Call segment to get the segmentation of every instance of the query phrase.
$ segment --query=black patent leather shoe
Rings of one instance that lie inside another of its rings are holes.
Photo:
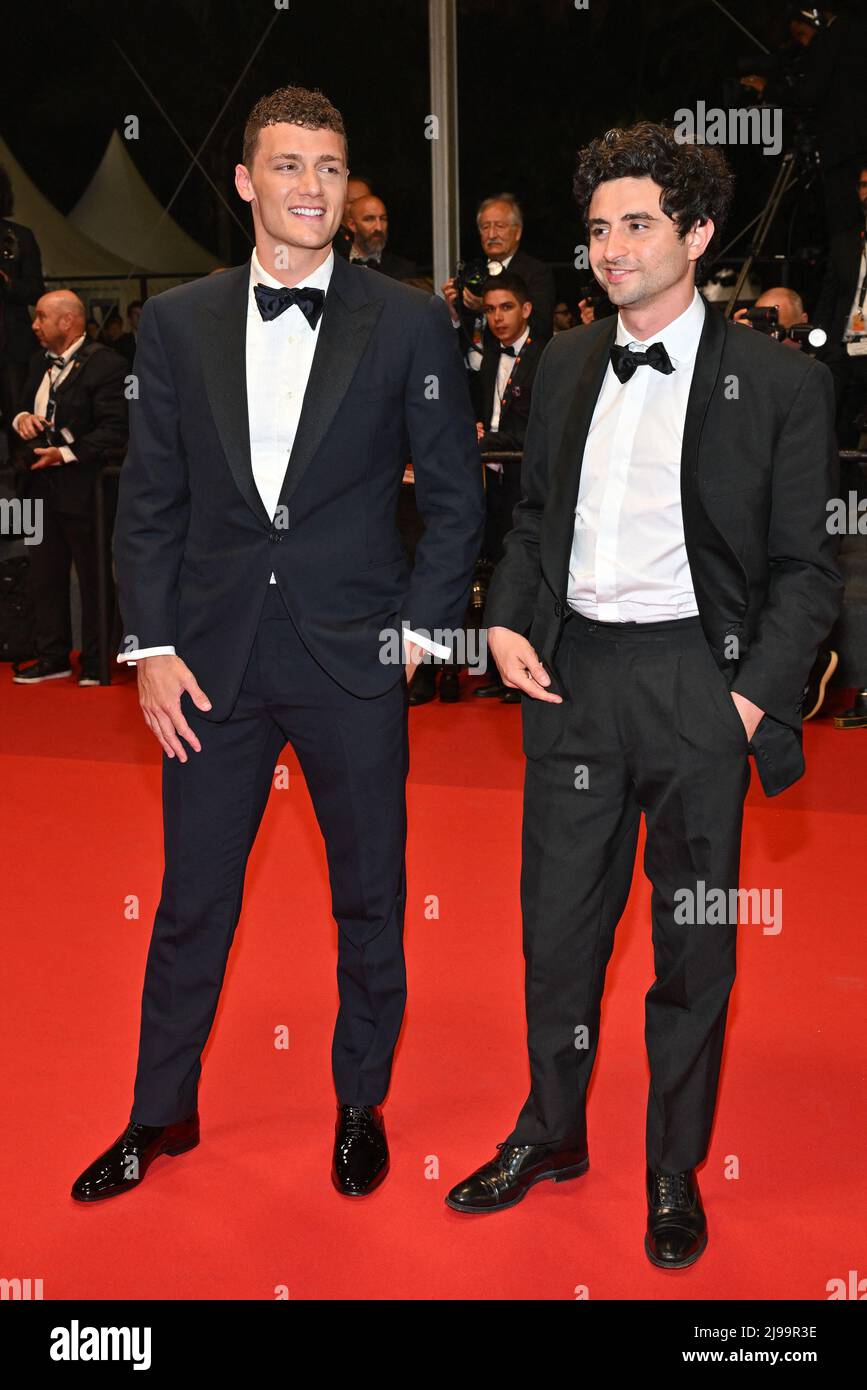
[[[45,681],[70,677],[72,673],[71,668],[65,663],[53,663],[42,659],[38,659],[25,666],[17,664],[13,665],[13,682],[19,684],[34,685]]]
[[[79,1177],[73,1185],[71,1195],[77,1201],[94,1202],[130,1191],[141,1183],[154,1159],[163,1154],[174,1156],[185,1152],[198,1145],[200,1137],[199,1115],[196,1110],[184,1120],[164,1126],[148,1126],[131,1122],[111,1147],[96,1159]]]
[[[378,1187],[384,1179],[389,1169],[389,1153],[381,1107],[338,1105],[331,1181],[342,1195],[354,1197],[367,1195]]]
[[[455,1211],[483,1213],[504,1209],[516,1205],[536,1183],[549,1179],[559,1182],[583,1175],[589,1169],[589,1157],[586,1151],[547,1145],[511,1145],[497,1144],[498,1154],[451,1190],[445,1200],[447,1205]]]
[[[707,1245],[706,1221],[694,1168],[671,1176],[648,1168],[646,1172],[646,1186],[648,1205],[648,1219],[645,1250],[652,1263],[663,1268],[684,1268],[697,1260]]]

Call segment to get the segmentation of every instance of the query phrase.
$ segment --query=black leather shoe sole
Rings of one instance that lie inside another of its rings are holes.
[[[342,1185],[332,1169],[332,1183],[339,1194],[346,1197],[355,1198],[362,1198],[368,1196],[380,1186],[389,1172],[390,1166],[390,1158],[377,1173],[368,1186],[362,1191],[354,1191]]]
[[[539,1174],[521,1190],[520,1194],[509,1201],[492,1206],[474,1206],[452,1201],[449,1195],[445,1199],[445,1203],[451,1209],[462,1213],[479,1214],[488,1214],[513,1207],[522,1201],[533,1187],[540,1182],[547,1180],[558,1182],[566,1181],[583,1175],[589,1170],[589,1157],[579,1164]]]
[[[652,1253],[648,1236],[645,1234],[645,1251],[651,1263],[660,1268],[667,1269],[681,1269],[689,1266],[696,1262],[706,1248],[708,1239],[705,1232],[696,1251],[684,1260],[678,1261],[661,1260]]]
[[[201,1142],[199,1134],[195,1138],[179,1145],[165,1146],[150,1160],[144,1174],[134,1182],[125,1180],[122,1186],[118,1186],[107,1192],[88,1195],[75,1193],[74,1187],[71,1193],[73,1199],[82,1203],[91,1203],[107,1200],[135,1189],[143,1183],[155,1159],[164,1155],[169,1156],[178,1156],[196,1147]]]

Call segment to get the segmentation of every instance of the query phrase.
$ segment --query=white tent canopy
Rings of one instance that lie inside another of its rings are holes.
[[[0,161],[5,167],[11,180],[14,197],[13,220],[32,229],[41,250],[44,275],[60,279],[105,276],[127,277],[131,270],[129,263],[95,242],[71,224],[40,192],[18,163],[5,141],[0,136]]]
[[[81,232],[119,256],[133,261],[139,270],[159,274],[185,274],[208,273],[219,264],[216,258],[183,231],[165,210],[139,173],[121,136],[114,131],[102,160],[86,190],[69,215],[69,221]]]

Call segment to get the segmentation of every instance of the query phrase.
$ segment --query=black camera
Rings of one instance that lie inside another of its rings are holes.
[[[35,436],[28,440],[20,439],[16,451],[21,465],[29,471],[38,460],[35,450],[63,446],[68,442],[60,430],[49,424]]]
[[[822,347],[828,339],[824,329],[808,323],[799,323],[786,328],[779,324],[779,312],[777,306],[747,309],[744,317],[753,327],[781,342],[788,339],[798,343],[800,347],[808,351],[816,351]]]
[[[459,302],[464,305],[463,295],[465,290],[476,297],[480,297],[485,283],[494,275],[501,273],[503,267],[498,263],[494,263],[500,269],[490,270],[487,259],[480,258],[472,260],[459,262],[455,271],[454,280]]]

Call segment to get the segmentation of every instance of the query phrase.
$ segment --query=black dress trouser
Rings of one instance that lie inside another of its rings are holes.
[[[139,1054],[131,1120],[151,1126],[179,1121],[196,1108],[202,1052],[211,1028],[241,907],[246,865],[270,793],[275,765],[288,740],[298,757],[325,843],[338,944],[339,1009],[333,1038],[332,1061],[337,1098],[341,1104],[376,1105],[384,1099],[405,1007],[406,981],[403,945],[406,822],[405,783],[408,770],[407,687],[404,675],[380,697],[361,699],[339,687],[306,650],[276,585],[268,586],[257,634],[235,709],[222,723],[203,719],[185,693],[181,708],[202,744],[201,753],[190,750],[187,764],[163,755],[164,879],[150,945],[143,991]],[[308,932],[325,930],[325,923],[298,921],[293,913],[291,845],[286,847],[283,894],[269,904],[295,938],[298,951],[306,950]]]
[[[726,682],[706,642],[698,618],[643,624],[597,624],[573,612],[566,622],[555,664],[565,693],[563,706],[541,705],[524,696],[525,732],[532,733],[532,720],[557,719],[558,732],[547,753],[526,763],[521,890],[526,971],[525,988],[532,1089],[507,1143],[587,1142],[585,1100],[598,1045],[601,1001],[616,928],[630,892],[641,811],[646,817],[645,871],[652,885],[651,908],[655,979],[645,999],[645,1035],[650,1071],[645,1153],[652,1168],[674,1173],[696,1166],[706,1156],[717,1092],[729,994],[735,978],[737,913],[723,925],[681,924],[677,917],[690,916],[683,889],[695,894],[738,887],[743,802],[750,780],[747,737]]]

